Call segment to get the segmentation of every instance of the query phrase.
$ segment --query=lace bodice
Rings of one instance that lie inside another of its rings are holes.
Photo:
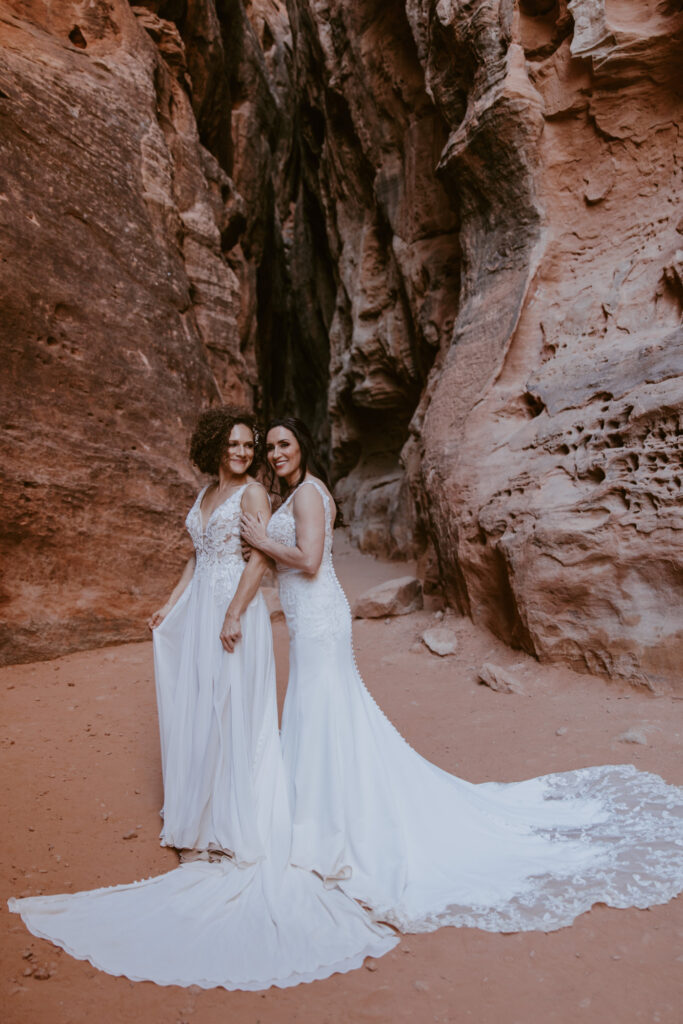
[[[242,555],[240,537],[241,498],[251,481],[234,492],[211,513],[204,529],[202,525],[200,506],[207,487],[201,490],[186,518],[186,526],[194,544],[196,556],[195,577],[209,580],[219,592],[219,596],[225,596],[233,590],[246,564]]]
[[[351,618],[348,603],[336,576],[332,559],[333,531],[331,503],[325,488],[316,480],[309,479],[300,484],[271,518],[267,530],[269,536],[279,543],[292,547],[296,545],[296,523],[291,506],[294,496],[302,486],[314,486],[323,500],[325,519],[325,537],[322,561],[316,573],[312,575],[283,565],[277,564],[280,599],[286,618],[291,638],[301,638],[336,639],[342,631],[350,632]]]

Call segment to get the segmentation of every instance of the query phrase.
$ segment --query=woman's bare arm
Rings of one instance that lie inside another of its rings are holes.
[[[296,525],[296,545],[291,547],[277,542],[267,535],[264,523],[258,517],[245,513],[242,518],[242,534],[249,544],[278,563],[313,575],[317,572],[322,560],[325,536],[325,515],[322,497],[313,486],[300,488],[292,500],[292,510]]]
[[[254,550],[251,555],[245,568],[242,573],[237,589],[227,609],[220,635],[221,643],[226,651],[231,652],[241,637],[241,617],[256,594],[268,564],[268,559],[260,550]],[[271,514],[269,502],[265,489],[259,485],[252,485],[245,490],[241,503],[243,514],[248,514],[267,524]]]

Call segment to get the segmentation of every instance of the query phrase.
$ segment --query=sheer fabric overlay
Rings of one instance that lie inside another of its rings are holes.
[[[190,585],[153,635],[165,799],[162,843],[220,859],[194,861],[160,876],[129,884],[78,893],[10,900],[10,909],[20,914],[30,931],[109,973],[167,984],[254,990],[295,985],[359,967],[366,956],[381,956],[399,941],[392,929],[376,923],[360,905],[337,887],[330,889],[312,872],[290,865],[291,821],[278,730],[271,624],[262,595],[257,595],[242,618],[242,639],[232,655],[223,651],[218,633],[244,567],[239,540],[241,489],[216,509],[203,530],[199,509],[203,491],[188,514],[187,526],[196,548],[196,568]]]
[[[666,902],[683,889],[683,790],[628,765],[603,765],[512,783],[471,784],[430,764],[408,745],[378,707],[361,680],[352,650],[350,609],[333,567],[331,506],[325,489],[312,479],[299,486],[314,486],[321,496],[327,520],[323,562],[314,576],[281,567],[278,574],[280,594],[290,633],[290,673],[282,725],[282,740],[293,818],[291,862],[318,873],[370,908],[377,921],[388,921],[404,932],[429,931],[445,925],[470,926],[492,931],[557,930],[599,901],[615,907],[647,907]],[[281,543],[294,546],[297,532],[290,497],[269,521],[268,534]]]

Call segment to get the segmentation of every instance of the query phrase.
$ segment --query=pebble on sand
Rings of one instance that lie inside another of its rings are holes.
[[[619,742],[643,745],[648,745],[648,739],[646,733],[643,729],[634,728],[630,728],[618,736],[617,738]]]
[[[453,630],[445,626],[435,626],[424,631],[422,635],[422,639],[424,643],[431,652],[440,656],[448,656],[456,653],[458,644],[457,637]]]
[[[485,662],[479,671],[479,682],[488,686],[496,692],[507,693],[524,694],[523,688],[516,678],[508,672],[500,667],[489,662]]]
[[[358,618],[383,618],[387,616],[392,616],[409,614],[423,608],[422,584],[416,577],[404,576],[380,584],[363,593],[356,601],[353,607],[353,615]]]

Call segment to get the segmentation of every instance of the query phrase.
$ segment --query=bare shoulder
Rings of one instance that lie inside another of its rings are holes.
[[[241,504],[243,511],[254,515],[260,512],[266,511],[270,514],[270,503],[267,491],[263,485],[257,480],[252,480],[247,485],[242,495]]]

